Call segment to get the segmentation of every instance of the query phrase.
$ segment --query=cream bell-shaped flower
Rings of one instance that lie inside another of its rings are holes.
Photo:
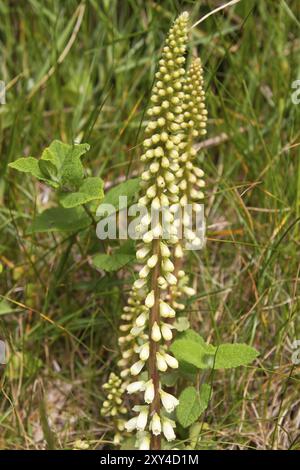
[[[168,442],[172,441],[176,439],[176,436],[174,431],[175,425],[176,427],[175,422],[165,417],[163,417],[162,420],[162,427],[163,433]]]
[[[152,308],[155,302],[155,298],[154,291],[153,289],[147,296],[145,300],[145,304],[148,309]]]
[[[176,285],[177,283],[177,279],[171,272],[167,272],[165,275],[165,278],[168,283],[168,284],[172,285]]]
[[[139,360],[131,366],[130,371],[130,372],[132,376],[136,376],[140,373],[143,368],[145,364],[145,362],[141,360]]]
[[[184,255],[183,250],[181,245],[177,245],[175,249],[175,254],[174,252],[175,257],[179,259],[183,258]]]
[[[135,281],[133,285],[133,287],[139,290],[143,288],[145,285],[147,281],[145,280],[147,279],[139,279],[135,280]]]
[[[120,374],[121,378],[124,379],[130,374],[130,369],[128,368],[124,369],[120,372]]]
[[[154,386],[153,381],[151,378],[147,383],[146,381],[145,388],[144,399],[147,404],[149,404],[153,402],[155,394]]]
[[[151,339],[156,342],[159,342],[161,339],[161,332],[159,327],[157,323],[158,322],[154,322],[153,326],[152,327],[151,335]]]
[[[173,412],[176,407],[179,403],[179,401],[177,398],[170,394],[166,392],[161,389],[160,392],[161,401],[165,410],[169,413]]]
[[[184,286],[183,289],[184,293],[189,296],[194,296],[196,293],[195,289],[192,288],[188,286]]]
[[[147,313],[145,312],[143,312],[136,318],[135,323],[137,327],[141,327],[144,326],[147,320]]]
[[[139,273],[139,277],[142,279],[146,278],[149,275],[150,269],[146,264],[140,271]]]
[[[157,367],[159,371],[164,372],[167,370],[168,366],[166,361],[164,357],[158,351],[156,354],[156,361]]]
[[[133,407],[133,411],[139,412],[139,414],[136,419],[136,429],[139,431],[144,431],[146,427],[148,419],[149,409],[149,407],[145,405],[146,406],[144,406],[137,405]]]
[[[174,269],[174,265],[169,258],[164,258],[162,262],[162,270],[165,272],[173,272],[175,268]]]
[[[162,242],[160,244],[160,248],[162,257],[163,257],[167,258],[171,256],[171,254],[170,250],[166,244]]]
[[[152,230],[151,230],[147,232],[143,235],[143,237],[142,238],[145,244],[146,242],[147,244],[152,242],[154,238],[154,235]]]
[[[172,331],[170,327],[167,323],[162,323],[161,326],[161,332],[163,337],[165,341],[171,341],[173,336]]]
[[[142,361],[146,361],[149,357],[149,344],[148,342],[143,345],[142,345],[140,349],[139,356]]]
[[[136,429],[137,421],[137,417],[133,417],[135,418],[132,418],[128,421],[125,423],[125,427],[128,432],[131,432]]]
[[[143,246],[143,247],[139,249],[136,253],[136,258],[139,260],[143,260],[149,253],[151,249],[151,248],[147,246]]]
[[[165,353],[164,352],[163,357],[170,368],[177,369],[179,366],[177,359],[169,354]]]
[[[158,285],[161,289],[166,290],[168,286],[168,285],[166,281],[163,276],[159,276],[157,280]]]
[[[150,269],[154,268],[156,265],[158,261],[158,256],[159,255],[155,254],[153,255],[148,259],[147,264]]]
[[[159,210],[161,206],[160,200],[159,197],[155,197],[152,201],[151,206],[153,210]]]
[[[134,337],[136,337],[140,335],[143,331],[145,327],[145,325],[144,325],[140,327],[136,326],[134,326],[130,331],[131,335]]]
[[[176,314],[175,310],[169,305],[165,302],[164,301],[160,301],[160,305],[159,307],[160,311],[160,315],[164,318],[174,318]]]
[[[155,412],[150,423],[150,429],[155,436],[160,435],[161,433],[161,421],[159,416],[157,412]]]
[[[143,227],[148,227],[151,222],[151,217],[148,213],[146,214],[142,217],[140,222]]]
[[[130,383],[126,388],[128,394],[132,394],[137,392],[142,391],[145,389],[145,382],[143,381],[137,381]]]
[[[160,237],[161,237],[162,233],[162,227],[160,223],[159,223],[153,228],[152,233],[154,238],[157,239]]]

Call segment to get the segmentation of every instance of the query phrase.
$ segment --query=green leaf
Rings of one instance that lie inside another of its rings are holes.
[[[101,269],[108,272],[112,272],[117,270],[123,267],[127,264],[135,259],[135,252],[133,248],[134,245],[131,239],[129,241],[125,243],[116,251],[112,254],[98,254],[94,256],[92,261],[94,266],[98,269]]]
[[[253,361],[259,354],[255,349],[245,344],[222,344],[217,348],[214,346],[206,343],[202,337],[192,330],[187,330],[177,338],[171,346],[171,350],[180,363],[181,367],[192,366],[202,369],[212,368],[219,369],[234,368],[243,365],[247,365]]]
[[[50,162],[52,165],[52,167],[56,167],[57,173],[61,168],[66,156],[70,150],[70,146],[58,140],[54,140],[50,145],[50,146],[45,148],[42,153],[40,160],[41,161],[46,162]]]
[[[221,344],[218,348],[216,354],[215,360],[214,369],[222,369],[233,368],[247,365],[253,362],[259,354],[257,350],[245,344],[241,344],[237,343],[231,344]]]
[[[102,215],[99,211],[101,211],[101,207],[105,204],[109,204],[113,206],[115,210],[119,211],[125,208],[130,205],[136,197],[139,190],[139,178],[134,178],[128,180],[109,190],[99,206],[98,210],[98,215]],[[127,205],[126,207],[125,201],[119,201],[120,196],[127,196]],[[108,216],[116,211],[112,210],[105,215]]]
[[[13,162],[9,163],[9,167],[21,172],[29,173],[36,177],[37,178],[43,178],[43,175],[39,167],[38,161],[36,158],[32,157],[25,157],[17,159]]]
[[[46,210],[37,216],[35,218],[31,226],[27,232],[29,234],[40,232],[52,232],[57,231],[61,232],[70,231],[77,231],[83,229],[87,227],[91,224],[91,220],[82,208],[65,209],[65,208],[58,207],[56,208],[51,208]]]
[[[112,272],[117,270],[121,268],[132,260],[132,258],[128,255],[116,254],[112,255],[104,254],[98,254],[94,256],[92,261],[94,266],[98,269],[101,269],[108,272]]]
[[[90,146],[87,144],[76,144],[72,145],[66,144],[58,140],[54,140],[43,152],[40,160],[39,161],[40,166],[43,171],[59,182],[60,186],[70,189],[77,189],[83,180],[84,172],[80,157],[89,150]]]
[[[173,343],[170,348],[173,353],[178,360],[201,369],[205,369],[209,367],[213,361],[215,350],[214,346],[206,343],[205,342],[202,337],[192,330],[187,330],[179,336]]]
[[[11,168],[21,172],[28,173],[29,173],[36,178],[40,180],[53,187],[58,187],[53,182],[48,179],[46,175],[42,172],[37,159],[32,157],[23,157],[11,162],[8,166]]]
[[[207,408],[210,395],[210,387],[205,384],[200,388],[200,395],[195,388],[191,386],[186,388],[181,394],[179,398],[179,404],[176,410],[176,414],[178,422],[180,423],[182,427],[187,428],[197,420],[203,411]]]
[[[80,157],[89,150],[90,146],[87,144],[80,144],[78,145],[70,146],[65,156],[61,169],[61,185],[65,186],[69,188],[77,188],[80,184],[83,178],[84,174],[83,166],[81,162]]]
[[[62,193],[60,196],[60,202],[64,208],[72,208],[89,202],[95,200],[100,200],[104,197],[103,188],[103,182],[101,178],[97,177],[87,177],[83,182],[79,188],[78,192],[68,193]]]
[[[70,190],[78,189],[84,177],[84,172],[80,157],[91,148],[86,144],[76,144],[72,145],[66,144],[58,140],[55,140],[43,151],[40,160],[32,157],[23,157],[9,164],[10,167],[20,171],[28,173],[52,187],[57,188],[60,186]]]
[[[39,166],[40,169],[43,174],[43,175],[52,180],[54,179],[57,184],[57,187],[59,187],[58,180],[58,172],[56,166],[49,160],[44,160],[40,159],[38,162]]]
[[[187,330],[180,336],[180,338],[196,342],[203,346],[204,347],[208,347],[209,349],[209,351],[213,352],[215,351],[215,347],[213,345],[209,344],[206,343],[202,336],[201,336],[195,331],[191,329]]]

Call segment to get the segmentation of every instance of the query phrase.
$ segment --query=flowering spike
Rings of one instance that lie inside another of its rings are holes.
[[[199,202],[203,197],[203,171],[194,164],[196,153],[193,146],[194,139],[206,132],[207,112],[205,108],[201,59],[194,59],[186,73],[184,65],[187,40],[188,13],[184,12],[176,20],[170,30],[162,51],[151,98],[151,105],[147,112],[148,120],[145,131],[146,137],[143,143],[143,154],[140,159],[145,165],[141,178],[142,197],[138,201],[148,212],[144,214],[136,230],[141,236],[141,245],[137,251],[137,259],[141,264],[137,279],[134,284],[122,316],[119,341],[122,357],[118,364],[123,368],[120,373],[129,394],[139,394],[142,404],[132,407],[137,414],[124,425],[128,432],[136,431],[136,447],[144,450],[161,448],[161,436],[170,441],[175,439],[175,423],[166,417],[166,413],[172,413],[179,403],[177,398],[163,390],[160,375],[169,369],[178,369],[178,362],[168,351],[168,344],[172,339],[172,322],[177,312],[185,308],[179,299],[183,295],[194,295],[195,291],[188,285],[188,278],[181,268],[184,251],[184,247],[178,238],[178,226],[175,216],[177,208],[192,203],[194,213],[199,213]],[[188,214],[183,216],[183,226],[187,229],[186,233],[188,241],[193,244],[198,243],[198,238],[190,228],[191,216]],[[163,232],[168,225],[168,236]],[[130,384],[130,375],[136,377]]]

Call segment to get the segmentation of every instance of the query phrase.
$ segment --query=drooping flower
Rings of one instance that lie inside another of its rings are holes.
[[[136,392],[144,390],[145,386],[145,382],[143,381],[135,381],[137,382],[133,382],[127,385],[126,389],[128,394],[136,393]]]
[[[170,394],[162,390],[160,390],[160,395],[162,404],[166,411],[169,413],[173,412],[176,407],[179,403],[179,401],[177,398]]]
[[[148,309],[152,308],[155,302],[154,290],[152,290],[147,296],[145,300],[145,304]],[[154,267],[153,265],[152,267]],[[149,267],[149,264],[148,265]]]
[[[139,360],[132,365],[130,369],[131,375],[136,376],[139,374],[144,367],[145,363],[145,361]]]
[[[166,323],[162,323],[161,326],[161,332],[163,337],[165,341],[171,341],[173,336],[172,331],[172,330],[169,324]]]
[[[145,388],[144,401],[149,404],[153,402],[154,396],[155,394],[153,380],[151,379],[145,384]]]
[[[169,354],[165,353],[164,352],[163,357],[167,364],[170,368],[177,369],[179,366],[177,359]]]
[[[150,425],[150,429],[152,433],[156,436],[160,434],[161,434],[161,421],[159,416],[157,412],[155,412],[152,418]]]
[[[163,433],[168,442],[172,441],[176,439],[176,436],[174,431],[175,425],[176,427],[175,422],[165,417],[163,417],[162,422],[162,427]]]
[[[136,429],[137,421],[137,417],[134,417],[132,418],[128,421],[125,423],[125,427],[128,432],[131,432]]]
[[[161,340],[161,334],[159,326],[158,325],[155,321],[152,327],[151,334],[151,338],[153,341],[158,342]]]
[[[136,429],[139,431],[144,431],[146,427],[148,418],[149,410],[148,406],[136,406],[132,409],[135,411],[138,411],[139,413],[138,417],[137,415],[136,425]]]

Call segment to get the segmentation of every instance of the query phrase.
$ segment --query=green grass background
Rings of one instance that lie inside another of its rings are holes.
[[[73,448],[77,439],[87,440],[91,448],[111,447],[110,423],[100,418],[99,409],[103,396],[102,385],[110,371],[114,370],[117,356],[116,336],[121,308],[125,301],[132,267],[105,276],[92,268],[90,259],[101,247],[92,230],[76,237],[56,234],[26,235],[26,230],[35,214],[56,203],[54,195],[31,178],[7,169],[8,163],[23,155],[37,156],[55,138],[68,142],[79,140],[90,143],[91,149],[85,160],[89,174],[102,176],[108,186],[142,171],[139,161],[143,131],[143,120],[163,39],[177,14],[187,8],[194,22],[221,3],[217,1],[90,0],[85,2],[49,0],[0,1],[0,79],[6,82],[6,105],[0,105],[0,259],[3,268],[0,277],[0,336],[8,342],[11,360],[6,367],[1,366],[0,448]],[[237,449],[300,449],[299,367],[292,364],[292,341],[300,339],[299,316],[300,138],[299,121],[300,106],[292,103],[292,82],[300,77],[300,4],[298,0],[242,0],[238,5],[216,14],[191,31],[191,54],[199,53],[204,65],[209,117],[208,133],[197,158],[206,173],[207,244],[202,252],[192,254],[185,265],[198,291],[198,301],[187,305],[187,313],[194,328],[214,343],[229,341],[247,342],[259,349],[260,357],[252,367],[215,373],[213,377],[214,395],[207,413],[201,417],[202,431],[198,448]]]

